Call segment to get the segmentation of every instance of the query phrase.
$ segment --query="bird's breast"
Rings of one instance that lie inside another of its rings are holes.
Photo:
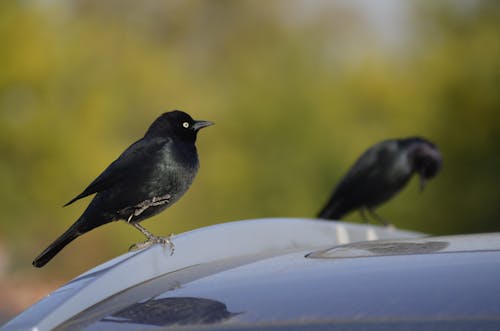
[[[151,182],[153,187],[151,189],[174,195],[183,194],[189,187],[193,181],[198,169],[199,165],[198,157],[195,148],[189,148],[189,146],[183,146],[181,145],[176,148],[166,148],[162,150],[156,163],[151,172]],[[170,192],[165,192],[166,190]]]

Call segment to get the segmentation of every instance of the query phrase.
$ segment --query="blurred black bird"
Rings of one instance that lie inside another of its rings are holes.
[[[420,137],[408,137],[410,138],[386,140],[371,147],[363,153],[342,179],[334,190],[330,199],[318,215],[319,218],[328,219],[339,219],[349,212],[359,209],[363,220],[368,221],[364,212],[366,210],[377,220],[388,226],[388,222],[374,212],[374,208],[389,200],[405,186],[415,172],[420,176],[420,190],[424,189],[426,180],[433,178],[440,170],[442,163],[441,153],[434,143]]]
[[[164,238],[155,236],[138,223],[159,213],[179,199],[189,188],[198,170],[199,162],[195,143],[198,131],[203,128],[213,124],[212,122],[194,120],[185,112],[176,110],[163,114],[154,121],[142,138],[130,146],[95,179],[84,191],[66,204],[66,206],[81,198],[97,193],[79,219],[36,258],[32,264],[36,267],[42,267],[68,244],[79,236],[97,227],[113,221],[124,220],[142,232],[148,239],[143,243],[134,245],[130,248],[143,248],[155,243],[168,244],[173,254],[174,246],[169,237]]]

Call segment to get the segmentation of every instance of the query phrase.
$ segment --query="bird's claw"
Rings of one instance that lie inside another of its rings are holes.
[[[145,248],[149,247],[149,246],[153,245],[153,242],[148,240],[145,241],[140,243],[136,243],[131,245],[128,250],[131,251],[139,250]]]
[[[164,237],[153,236],[147,239],[146,241],[134,244],[129,247],[129,251],[144,249],[156,244],[160,244],[163,247],[168,246],[170,250],[170,255],[173,255],[175,250],[175,246],[172,240],[173,234],[168,235],[170,236]]]

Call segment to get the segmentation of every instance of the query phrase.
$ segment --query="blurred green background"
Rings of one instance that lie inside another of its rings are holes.
[[[315,217],[339,179],[365,148],[386,138],[422,135],[437,143],[444,156],[444,171],[420,195],[416,179],[394,199],[379,209],[379,213],[401,228],[440,234],[500,231],[500,1],[493,1],[284,1],[82,1],[0,1],[0,250],[0,276],[4,279],[30,279],[57,286],[93,266],[125,252],[131,243],[142,240],[141,234],[124,223],[114,223],[88,233],[69,246],[42,270],[31,268],[31,260],[77,218],[89,202],[89,198],[62,209],[62,205],[77,194],[130,144],[141,137],[151,122],[163,111],[182,108],[195,118],[214,121],[217,125],[201,132],[197,143],[201,165],[196,181],[184,198],[165,212],[142,224],[157,234],[177,233],[220,222],[263,217]],[[349,221],[360,221],[358,213],[347,216]]]

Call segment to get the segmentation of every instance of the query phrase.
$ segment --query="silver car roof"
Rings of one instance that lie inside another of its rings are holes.
[[[78,277],[36,304],[4,326],[5,330],[35,330],[70,329],[104,330],[108,329],[135,330],[156,329],[163,326],[192,324],[215,325],[229,327],[259,323],[285,323],[303,321],[344,321],[361,317],[372,319],[404,317],[429,318],[433,309],[452,299],[454,293],[471,298],[470,303],[463,302],[451,307],[442,307],[442,316],[497,316],[500,311],[499,301],[487,294],[500,290],[493,282],[500,274],[500,267],[490,261],[499,257],[500,235],[494,234],[426,238],[423,234],[375,226],[305,219],[282,219],[251,220],[226,223],[186,232],[175,237],[176,253],[171,257],[168,249],[157,245],[144,250],[128,253],[101,265]],[[476,271],[480,273],[485,281],[475,287],[469,281]],[[491,309],[487,312],[475,302],[480,297]],[[424,300],[431,293],[438,294],[442,293],[428,303]],[[462,289],[456,292],[456,284],[461,284]],[[427,311],[420,306],[431,306]],[[410,294],[415,300],[407,300]]]

